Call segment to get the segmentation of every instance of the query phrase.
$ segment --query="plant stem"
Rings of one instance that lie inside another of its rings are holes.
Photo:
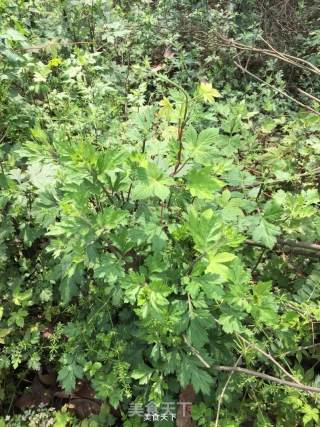
[[[230,372],[230,373],[219,397],[218,405],[217,409],[217,413],[215,423],[215,427],[218,427],[219,423],[220,412],[223,399],[225,393],[229,383],[234,373],[234,371]],[[234,366],[235,367],[237,367],[241,361],[242,359],[241,355],[237,360]]]

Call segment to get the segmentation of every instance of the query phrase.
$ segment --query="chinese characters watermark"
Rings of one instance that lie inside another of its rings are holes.
[[[141,418],[145,421],[172,421],[176,419],[177,406],[182,407],[182,415],[184,418],[189,411],[193,403],[189,402],[163,402],[159,408],[154,402],[150,402],[144,406],[143,404],[139,403],[132,402],[129,406],[128,413],[129,417],[137,416]]]

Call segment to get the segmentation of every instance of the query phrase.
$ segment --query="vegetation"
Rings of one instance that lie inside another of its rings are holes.
[[[320,422],[318,403],[320,388],[320,304],[320,215],[319,211],[320,135],[320,54],[319,7],[316,0],[246,0],[242,1],[150,0],[123,1],[99,0],[0,0],[0,219],[0,426],[154,426],[268,427],[317,426]],[[145,409],[152,401],[159,409],[168,401],[178,406],[177,419],[144,419]],[[191,402],[183,414],[180,410],[184,402]]]

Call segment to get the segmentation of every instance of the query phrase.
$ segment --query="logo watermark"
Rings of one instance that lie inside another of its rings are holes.
[[[176,419],[176,415],[178,407],[181,407],[182,413],[182,417],[185,417],[187,413],[190,413],[192,405],[192,402],[163,402],[159,408],[154,402],[149,402],[148,404],[144,405],[140,403],[131,402],[129,406],[128,412],[128,416],[131,417],[137,416],[141,418],[145,421],[172,421]]]

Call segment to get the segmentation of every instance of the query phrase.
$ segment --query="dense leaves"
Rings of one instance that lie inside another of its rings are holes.
[[[0,1],[2,20],[0,28],[0,219],[0,415],[14,412],[16,397],[29,391],[26,385],[35,372],[55,372],[59,386],[48,403],[60,407],[73,398],[80,379],[93,388],[101,413],[83,421],[77,421],[62,407],[55,415],[55,425],[107,425],[144,426],[143,416],[130,417],[130,406],[178,402],[180,392],[191,383],[197,397],[191,414],[198,425],[317,426],[320,418],[314,394],[237,373],[231,376],[216,367],[234,365],[315,387],[319,386],[319,253],[320,229],[319,202],[319,104],[313,99],[313,112],[274,95],[270,87],[245,78],[233,64],[234,51],[220,46],[214,49],[209,42],[217,30],[248,43],[264,30],[259,7],[242,9],[239,1],[217,7],[206,2],[182,1],[51,1],[18,2]],[[306,59],[316,66],[317,32],[305,35]],[[263,63],[259,69],[264,76],[274,70],[271,80],[283,87],[287,83],[273,63]],[[304,90],[317,90],[304,70],[307,75]],[[209,39],[206,46],[201,34],[208,29]],[[154,425],[174,425],[168,420]]]

